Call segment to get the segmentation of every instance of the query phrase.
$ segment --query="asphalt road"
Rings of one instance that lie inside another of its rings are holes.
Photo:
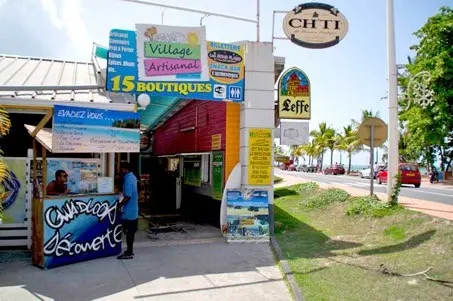
[[[343,188],[347,191],[347,187],[352,187],[357,189],[370,190],[370,179],[360,179],[359,177],[326,175],[320,174],[297,172],[279,171],[286,174],[287,174],[322,183],[333,185],[339,188]],[[404,185],[401,190],[400,195],[406,197],[428,201],[437,202],[450,205],[453,205],[453,189],[436,187],[434,188],[428,187],[424,187],[424,182],[420,188],[415,188],[414,186]],[[375,193],[387,193],[387,184],[378,185],[375,180]]]

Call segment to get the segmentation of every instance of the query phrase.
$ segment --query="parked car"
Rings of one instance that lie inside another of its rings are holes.
[[[417,165],[416,164],[406,163],[400,163],[399,166],[399,170],[401,174],[401,183],[403,184],[410,185],[414,185],[418,189],[421,185],[421,175]],[[387,168],[384,169],[378,172],[377,176],[377,180],[378,184],[386,183],[388,180],[388,175]]]
[[[360,177],[363,178],[370,178],[371,170],[370,166],[367,167],[369,168],[366,168],[360,171]],[[374,178],[375,180],[378,172],[386,167],[386,165],[378,165],[376,169],[375,171],[374,169]]]
[[[300,164],[302,165],[298,165],[296,168],[297,171],[300,172],[302,171],[303,172],[307,170],[308,166],[305,164]]]
[[[329,167],[328,167],[324,170],[324,174],[327,175],[331,174],[334,175],[343,175],[345,174],[345,170],[343,166],[344,165],[337,164]]]

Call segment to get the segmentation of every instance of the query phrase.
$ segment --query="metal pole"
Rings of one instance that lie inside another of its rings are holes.
[[[371,197],[374,193],[374,153],[375,127],[374,125],[371,125],[370,130],[370,175],[370,195]]]
[[[165,24],[164,23],[164,14],[165,10],[164,8],[161,12],[161,25]]]
[[[259,21],[257,20],[249,19],[245,18],[228,15],[217,13],[206,11],[193,9],[182,7],[153,2],[149,1],[133,0],[122,0],[122,1],[134,3],[154,6],[172,9],[190,12],[204,14],[211,16],[223,17],[224,18],[237,20],[252,23],[256,23]]]
[[[272,44],[274,50],[274,40],[275,24],[275,11],[273,11],[273,15],[272,26]]]
[[[398,129],[398,113],[397,90],[397,71],[395,51],[395,37],[394,14],[394,5],[393,0],[387,0],[387,48],[388,54],[388,86],[389,116],[388,136],[389,138],[388,165],[388,183],[387,192],[389,200],[391,197],[395,183],[395,177],[398,172],[398,160],[399,162],[398,145],[399,134]]]
[[[260,40],[260,0],[257,0],[257,13],[256,17],[257,23],[256,22],[257,26],[257,42],[261,41]]]

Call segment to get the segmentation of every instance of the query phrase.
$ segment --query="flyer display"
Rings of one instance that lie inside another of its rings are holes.
[[[244,46],[207,41],[205,27],[182,27],[145,24],[137,24],[135,31],[116,29],[110,30],[109,51],[107,66],[107,74],[106,89],[113,92],[134,93],[146,93],[151,96],[161,96],[193,99],[242,102],[244,98]]]
[[[265,190],[245,189],[241,190],[232,190],[228,189],[226,193],[227,203],[227,239],[229,242],[234,241],[269,241],[269,220],[268,197],[268,192]]]
[[[61,106],[56,105],[54,109],[52,144],[52,153],[86,153],[139,152],[140,148],[140,127],[139,114],[132,112],[127,112],[86,108],[79,107]]]
[[[48,159],[47,167],[48,173],[47,171],[46,187],[50,182],[55,180],[57,171],[64,171],[68,176],[66,184],[71,194],[94,193],[98,193],[98,175],[100,162],[98,160],[80,159]]]

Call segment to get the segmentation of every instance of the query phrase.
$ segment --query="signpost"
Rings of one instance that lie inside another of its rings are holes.
[[[365,145],[370,147],[370,195],[374,195],[374,148],[377,147],[382,146],[387,139],[387,126],[384,121],[378,118],[368,118],[360,125],[359,130],[359,134],[360,142]]]

